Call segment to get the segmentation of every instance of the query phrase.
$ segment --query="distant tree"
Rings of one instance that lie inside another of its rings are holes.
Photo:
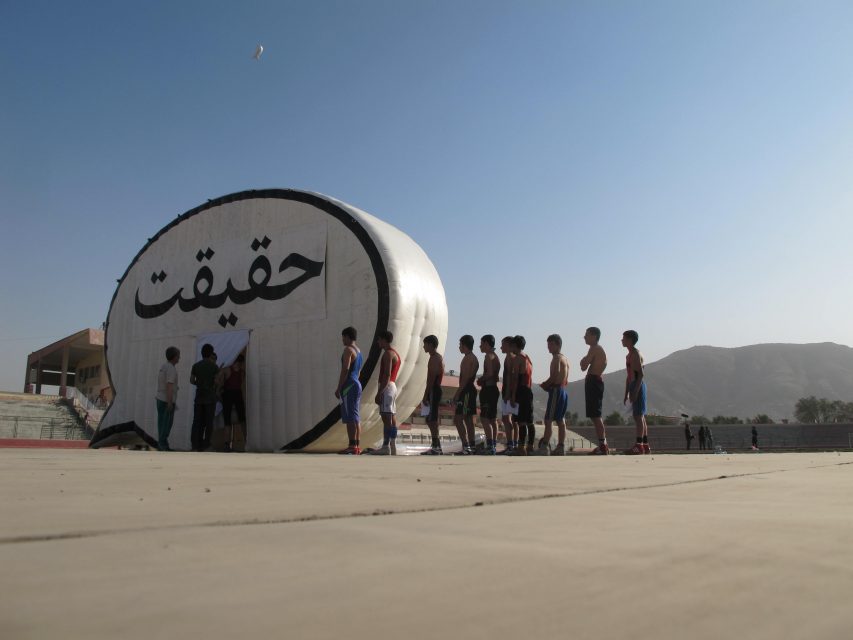
[[[591,419],[587,418],[583,418],[576,421],[578,422],[570,423],[576,426],[580,426],[589,427],[593,426],[593,423]]]
[[[818,399],[814,396],[809,396],[798,400],[795,407],[795,418],[802,423],[815,423],[848,422],[853,421],[853,403],[845,402],[839,400],[831,401],[825,398]]]
[[[570,412],[566,414],[566,419],[569,425],[579,425],[579,416],[577,412]]]
[[[853,422],[853,402],[845,402],[837,400],[832,402],[830,408],[830,417],[833,422]]]
[[[802,423],[815,423],[822,422],[821,403],[814,395],[808,397],[800,398],[795,405],[795,416],[798,421]]]
[[[766,414],[758,414],[749,420],[749,422],[755,424],[774,424],[774,421]]]
[[[615,426],[624,425],[625,422],[622,416],[618,411],[615,411],[605,417],[604,421],[606,425],[611,426]]]
[[[690,417],[690,421],[696,424],[706,424],[712,422],[711,419],[703,415],[696,415]]]
[[[735,416],[728,416],[716,415],[711,421],[712,424],[743,424],[743,421],[739,418]]]

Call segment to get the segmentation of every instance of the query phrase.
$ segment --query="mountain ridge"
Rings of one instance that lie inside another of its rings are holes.
[[[736,347],[719,347],[700,345],[676,351],[644,367],[648,391],[648,412],[663,415],[681,414],[713,416],[720,415],[748,418],[761,413],[766,414],[776,421],[793,418],[797,399],[813,395],[834,400],[853,401],[853,348],[832,342],[799,344],[789,343],[766,343]],[[625,377],[624,368],[604,374],[605,388],[604,415],[617,411],[624,414],[627,408],[622,403]],[[583,380],[568,383],[569,411],[578,413],[581,418],[585,415]],[[544,399],[543,393],[537,393],[537,409]]]

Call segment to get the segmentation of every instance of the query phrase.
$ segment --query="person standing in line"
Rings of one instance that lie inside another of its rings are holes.
[[[518,430],[517,419],[517,406],[513,406],[510,400],[511,381],[515,373],[514,367],[516,360],[512,345],[513,337],[507,336],[501,340],[501,351],[504,355],[501,395],[501,406],[502,420],[506,441],[506,448],[501,454],[509,454],[513,453],[517,445]]]
[[[178,389],[178,378],[176,366],[180,359],[180,350],[171,345],[165,352],[166,362],[162,364],[159,370],[156,397],[156,402],[158,421],[158,447],[160,451],[171,451],[168,440],[173,423]]]
[[[384,351],[380,361],[379,383],[375,401],[379,405],[380,413],[383,423],[383,442],[381,447],[371,452],[375,455],[396,455],[397,422],[396,417],[396,399],[398,392],[396,381],[401,364],[401,359],[398,353],[391,345],[393,340],[393,334],[389,331],[384,331],[377,340],[377,345]]]
[[[517,408],[518,432],[518,447],[514,455],[531,455],[535,438],[535,430],[533,412],[532,373],[532,363],[529,357],[524,351],[527,342],[523,336],[517,335],[512,340],[513,350],[516,356],[514,363],[515,375],[510,378],[511,386],[510,397],[512,405]]]
[[[500,394],[497,386],[500,374],[501,362],[495,351],[495,337],[490,334],[482,336],[479,349],[484,354],[483,365],[483,374],[477,381],[480,388],[479,398],[480,404],[480,418],[486,440],[485,447],[483,451],[484,455],[496,455],[497,427],[497,407]]]
[[[685,422],[685,430],[684,428],[686,443],[686,449],[689,450],[691,449],[691,444],[694,437],[689,422]]]
[[[698,430],[699,448],[701,450],[706,450],[706,431],[704,425],[700,425],[699,432]]]
[[[638,333],[633,330],[623,332],[622,345],[627,348],[626,363],[627,375],[623,402],[627,404],[630,400],[632,408],[632,414],[636,429],[636,444],[625,453],[635,455],[650,454],[650,448],[648,442],[648,429],[645,417],[646,411],[646,399],[647,395],[643,367],[643,358],[636,346],[639,339]]]
[[[348,446],[337,453],[344,455],[357,455],[361,454],[360,443],[360,404],[362,392],[362,387],[359,377],[363,361],[362,354],[356,342],[357,336],[357,330],[353,327],[346,327],[341,334],[344,347],[341,358],[341,369],[335,395],[341,402],[341,419],[346,425],[348,440]]]
[[[209,449],[217,400],[216,385],[216,380],[219,369],[216,363],[216,356],[213,346],[208,343],[202,346],[201,353],[202,358],[191,367],[190,383],[196,386],[196,391],[194,405],[194,415],[191,430],[191,441],[193,451],[200,452]]]
[[[544,421],[544,432],[538,446],[540,453],[544,455],[551,455],[550,444],[552,433],[552,423],[556,423],[558,431],[558,442],[552,455],[565,455],[565,448],[566,426],[565,415],[568,409],[568,396],[566,388],[569,374],[569,362],[561,352],[562,340],[558,334],[551,334],[546,340],[548,352],[552,354],[549,378],[540,384],[540,387],[548,393],[548,397]]]
[[[706,428],[706,436],[708,449],[714,451],[714,444],[713,433],[709,424]]]
[[[587,355],[582,358],[580,363],[581,369],[587,373],[584,386],[585,396],[586,415],[594,424],[599,443],[597,447],[589,454],[594,455],[605,455],[609,453],[604,422],[602,418],[604,389],[603,373],[607,365],[606,353],[599,344],[601,333],[600,329],[596,327],[589,327],[584,334],[584,341],[589,347]]]
[[[454,420],[462,446],[462,455],[472,455],[474,451],[475,436],[474,417],[476,413],[477,392],[475,386],[476,375],[479,369],[479,361],[473,353],[474,340],[473,336],[465,334],[459,339],[459,350],[463,355],[460,367],[459,385],[453,399],[455,410]]]
[[[240,429],[244,445],[246,441],[245,416],[245,404],[243,391],[245,379],[245,357],[241,352],[230,366],[222,369],[220,373],[223,379],[222,384],[222,404],[224,421],[228,434],[228,440],[225,445],[225,452],[231,452],[234,438],[234,426],[232,420],[233,409],[237,411],[237,425]]]
[[[429,356],[426,386],[422,402],[428,409],[427,422],[431,436],[431,447],[420,455],[442,455],[439,431],[439,408],[442,396],[441,384],[443,379],[444,369],[444,363],[442,355],[437,352],[439,341],[435,335],[429,335],[423,339],[423,349]]]

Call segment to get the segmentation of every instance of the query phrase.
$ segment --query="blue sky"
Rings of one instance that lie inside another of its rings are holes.
[[[0,296],[0,389],[21,390],[27,353],[75,331],[104,322],[116,280],[148,238],[177,215],[213,197],[249,188],[282,187],[319,191],[351,203],[400,227],[426,249],[444,281],[450,314],[449,366],[458,365],[456,340],[462,333],[526,334],[539,377],[545,377],[545,335],[561,333],[576,376],[585,326],[600,325],[615,368],[621,362],[620,334],[636,328],[648,361],[697,344],[736,346],[761,342],[836,342],[852,345],[853,214],[853,2],[521,2],[380,1],[340,2],[53,2],[0,0],[0,222]],[[250,58],[259,41],[266,49],[259,63]]]

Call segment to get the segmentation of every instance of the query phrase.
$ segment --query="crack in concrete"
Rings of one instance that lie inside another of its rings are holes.
[[[213,521],[204,523],[164,525],[123,529],[107,529],[50,534],[15,536],[0,538],[0,545],[42,542],[101,537],[120,534],[202,528],[272,525],[324,521],[394,515],[402,515],[448,511],[553,499],[681,486],[725,480],[825,468],[840,467],[853,464],[853,462],[836,463],[802,467],[794,469],[781,469],[724,475],[686,480],[622,487],[614,487],[488,500],[445,506],[402,509],[378,509],[337,514],[300,516],[285,518],[260,518],[229,521]]]

